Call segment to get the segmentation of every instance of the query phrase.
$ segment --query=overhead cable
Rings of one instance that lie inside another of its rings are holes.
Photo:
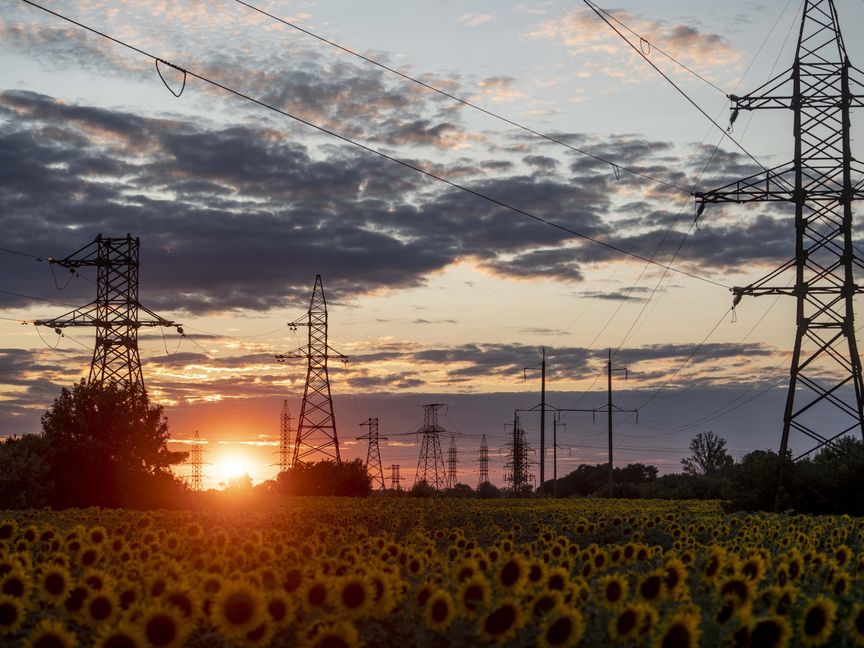
[[[635,169],[626,167],[585,150],[574,146],[558,138],[538,131],[430,84],[326,38],[294,23],[266,11],[244,0],[235,0],[237,3],[331,46],[431,91],[485,114],[535,136],[562,146],[610,166],[618,180],[621,170],[626,172],[682,193],[690,193],[689,191],[668,181],[662,180]]]
[[[489,195],[448,179],[433,172],[401,159],[397,158],[267,103],[221,83],[172,63],[170,66],[190,76],[219,89],[303,124],[311,128],[445,184],[453,188],[472,195],[503,208],[549,226],[576,237],[596,244],[613,251],[694,279],[726,289],[731,289],[727,285],[687,271],[669,266],[580,232],[574,230],[504,202]],[[146,51],[29,0],[20,0],[25,3],[153,60],[164,60]]]

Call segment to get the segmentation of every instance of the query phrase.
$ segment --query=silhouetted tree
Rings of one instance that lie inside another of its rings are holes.
[[[726,440],[711,431],[704,433],[699,433],[691,441],[689,447],[691,453],[689,457],[682,459],[681,463],[686,474],[693,475],[713,476],[727,469],[734,464],[734,460],[726,449]]]
[[[479,484],[476,490],[477,497],[483,499],[491,499],[500,498],[502,495],[502,491],[488,480]]]
[[[89,384],[82,380],[70,389],[63,389],[51,408],[42,417],[43,438],[47,444],[47,459],[53,484],[49,503],[56,507],[82,506],[133,507],[171,506],[184,492],[183,487],[170,472],[170,466],[184,461],[189,453],[168,451],[167,444],[169,437],[167,420],[161,407],[150,404],[145,393],[138,391],[131,392],[116,384]]]
[[[48,505],[53,486],[53,482],[47,458],[49,446],[43,436],[29,434],[24,436],[7,438],[0,445],[0,508],[39,508]]]
[[[278,493],[293,495],[344,496],[368,496],[372,489],[372,481],[362,460],[356,459],[346,462],[323,461],[312,463],[301,463],[279,474],[276,479],[275,488]]]

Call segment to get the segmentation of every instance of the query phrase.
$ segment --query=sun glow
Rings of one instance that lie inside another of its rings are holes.
[[[244,459],[237,457],[231,457],[223,460],[220,466],[223,480],[232,480],[241,477],[249,472],[247,463]]]

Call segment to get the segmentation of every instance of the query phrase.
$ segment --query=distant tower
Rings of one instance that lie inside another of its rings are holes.
[[[396,490],[401,490],[401,483],[403,479],[400,475],[400,464],[392,464],[390,467],[390,471],[391,489]]]
[[[317,274],[307,316],[289,324],[293,328],[300,326],[308,326],[308,344],[287,354],[275,355],[276,360],[281,363],[288,359],[303,358],[307,360],[307,372],[301,411],[291,461],[292,467],[315,455],[320,458],[341,461],[328,372],[328,360],[333,357],[344,361],[348,358],[331,348],[328,343],[328,323],[326,303],[321,276]]]
[[[455,488],[457,481],[457,447],[455,441],[455,436],[451,436],[448,451],[448,488]]]
[[[176,327],[181,336],[184,330],[175,323],[160,317],[140,304],[138,299],[139,239],[127,234],[126,238],[106,238],[99,234],[94,241],[64,259],[49,258],[49,263],[61,266],[75,273],[78,268],[97,267],[97,293],[96,300],[59,318],[35,321],[36,325],[51,327],[59,333],[66,327],[96,327],[96,339],[88,381],[97,384],[115,384],[129,391],[136,390],[145,391],[138,346],[138,329],[142,327]],[[152,320],[140,320],[141,313],[151,315]]]
[[[505,481],[510,484],[510,490],[515,495],[523,495],[529,493],[531,488],[531,476],[529,472],[528,446],[524,432],[517,412],[514,417],[512,442],[507,446],[510,448],[505,468],[508,472],[505,476]]]
[[[202,442],[198,431],[196,430],[194,436],[189,460],[192,470],[190,484],[191,489],[195,492],[203,492],[203,446],[205,442]]]
[[[291,446],[291,434],[292,418],[287,399],[283,401],[280,418],[280,435],[279,458],[279,472],[286,472],[291,466],[291,457],[292,453]]]
[[[438,423],[438,411],[444,404],[429,404],[424,406],[424,426],[419,432],[422,436],[421,449],[414,484],[424,480],[436,490],[443,490],[447,485],[447,477],[440,442],[440,434],[446,431]]]
[[[373,481],[381,490],[385,490],[385,484],[379,446],[379,440],[386,440],[386,437],[379,437],[378,418],[370,418],[359,425],[368,427],[368,431],[365,435],[358,437],[358,440],[369,440],[367,453],[366,468]]]
[[[488,464],[488,445],[486,435],[482,434],[478,460],[480,464],[478,486],[489,481]]]

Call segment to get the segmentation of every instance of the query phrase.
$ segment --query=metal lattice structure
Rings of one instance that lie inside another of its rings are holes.
[[[369,418],[359,426],[363,427],[368,427],[367,434],[358,437],[358,440],[368,440],[368,445],[366,463],[366,468],[374,483],[382,490],[386,489],[384,477],[379,444],[379,440],[387,440],[387,437],[379,437],[379,429],[378,418]]]
[[[138,345],[138,330],[143,327],[175,327],[182,336],[183,330],[174,322],[162,318],[140,304],[138,298],[139,276],[139,239],[127,234],[126,238],[107,238],[99,234],[95,240],[64,259],[49,258],[49,263],[63,267],[75,272],[80,268],[93,267],[97,268],[97,295],[95,301],[58,318],[37,320],[36,325],[50,327],[60,334],[66,327],[96,327],[96,337],[88,382],[101,385],[108,384],[118,385],[125,390],[145,392]],[[140,319],[141,314],[150,315],[152,319]]]
[[[505,482],[510,485],[508,489],[514,495],[522,495],[530,493],[533,476],[530,473],[529,448],[526,438],[525,431],[521,424],[519,416],[516,412],[514,416],[512,440],[508,445],[508,458],[505,464]]]
[[[401,483],[404,478],[400,475],[400,464],[392,464],[390,467],[390,473],[391,489],[396,490],[401,490]]]
[[[207,443],[200,439],[199,433],[196,429],[194,436],[190,453],[189,460],[191,467],[190,487],[193,492],[203,492],[203,477],[204,455],[203,446]]]
[[[291,414],[287,399],[283,401],[280,416],[280,432],[279,455],[279,472],[285,472],[290,468],[293,451],[291,444],[292,426],[293,418]]]
[[[414,483],[424,481],[437,490],[444,490],[447,486],[447,474],[442,453],[440,436],[447,431],[438,424],[438,411],[444,404],[428,404],[424,406],[424,424],[419,432],[422,436],[421,448]]]
[[[317,275],[307,315],[289,324],[292,329],[301,326],[308,327],[308,344],[291,352],[274,356],[278,362],[283,363],[288,359],[307,359],[307,369],[303,400],[292,454],[291,467],[312,458],[341,461],[338,438],[331,394],[328,367],[328,362],[332,357],[346,362],[347,357],[331,348],[328,343],[328,314],[321,276]]]
[[[489,481],[488,460],[489,462],[488,445],[486,435],[482,434],[478,461],[480,465],[479,470],[478,486]]]
[[[454,488],[457,483],[457,476],[458,454],[457,448],[455,440],[455,436],[451,436],[448,450],[447,473],[448,488]]]
[[[786,295],[796,298],[796,331],[780,448],[781,467],[786,458],[791,430],[802,433],[816,444],[794,458],[801,458],[857,430],[864,437],[864,422],[862,374],[854,327],[853,297],[862,291],[855,281],[854,270],[864,267],[853,244],[852,202],[864,197],[861,177],[864,167],[851,157],[850,110],[862,106],[862,83],[853,77],[853,71],[860,73],[848,60],[833,0],[806,0],[793,67],[744,97],[731,96],[734,120],[740,110],[790,109],[794,116],[794,160],[698,196],[700,212],[705,203],[743,203],[775,201],[792,203],[795,211],[795,257],[749,286],[733,288],[735,306],[743,296]],[[785,273],[794,273],[794,286],[784,286],[779,280]]]

